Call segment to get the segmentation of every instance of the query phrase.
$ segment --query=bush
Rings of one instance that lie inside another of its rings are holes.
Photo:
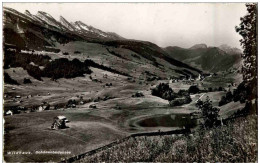
[[[152,90],[151,94],[155,96],[160,97],[162,98],[170,101],[176,98],[177,96],[177,94],[173,92],[174,91],[170,88],[168,83],[161,83],[158,85],[153,89]]]
[[[133,95],[131,96],[133,97],[144,97],[144,94],[141,92],[137,92]]]
[[[64,52],[61,54],[65,55],[69,55],[69,53],[68,52]]]
[[[190,93],[186,90],[179,90],[178,95],[181,96],[188,96],[189,94]]]
[[[81,52],[79,51],[74,51],[74,54],[81,54]]]
[[[25,77],[23,82],[24,84],[28,84],[32,83],[30,79],[26,78]]]
[[[181,106],[181,105],[190,103],[192,101],[189,95],[181,98],[175,98],[175,99],[170,101],[169,105],[172,106]]]
[[[188,90],[189,93],[194,94],[199,93],[200,90],[199,89],[197,86],[190,86]]]
[[[202,114],[204,122],[204,126],[208,128],[209,126],[209,128],[214,126],[217,122],[219,115],[219,113],[220,109],[216,107],[213,107],[212,102],[212,100],[211,102],[209,98],[207,95],[206,101],[202,102],[204,101],[198,100],[196,104],[196,105],[202,112]]]
[[[72,107],[76,105],[78,105],[78,100],[77,102],[74,98],[74,100],[70,99],[67,103],[66,107],[67,106],[68,107]]]
[[[112,83],[106,83],[105,86],[109,86],[108,87],[112,86]]]
[[[226,97],[224,96],[222,96],[220,101],[219,102],[219,106],[221,106],[227,104],[226,99]]]
[[[220,87],[219,86],[218,91],[223,91],[223,89],[224,88]]]
[[[226,100],[229,102],[233,101],[233,95],[231,91],[229,90],[226,94]]]
[[[223,95],[219,103],[219,106],[221,106],[231,102],[232,100],[233,102],[233,95],[231,91],[229,90],[224,97]]]
[[[208,90],[208,92],[212,92],[213,91],[212,87],[209,87]]]
[[[249,93],[246,87],[244,82],[242,82],[242,84],[241,82],[235,90],[234,90],[233,94],[233,98],[234,102],[241,101],[239,102],[244,103],[247,97],[248,97],[248,93]]]

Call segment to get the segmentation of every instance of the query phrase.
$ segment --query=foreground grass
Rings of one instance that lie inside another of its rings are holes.
[[[230,122],[226,125],[208,130],[199,131],[192,135],[185,135],[181,136],[173,135],[167,136],[145,137],[132,138],[121,144],[104,151],[80,160],[80,162],[117,162],[121,161],[126,162],[150,161],[161,162],[203,162],[207,161],[214,162],[253,162],[257,161],[257,116],[249,116],[244,118],[238,118],[232,122]]]

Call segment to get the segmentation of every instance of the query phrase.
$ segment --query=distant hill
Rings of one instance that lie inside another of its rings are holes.
[[[205,71],[212,72],[224,71],[240,64],[241,62],[241,57],[240,57],[242,53],[239,49],[235,48],[232,48],[226,45],[223,45],[219,47],[207,47],[207,45],[203,44],[197,44],[188,49],[183,48],[175,46],[170,46],[163,49],[168,53],[169,57],[170,56],[173,58],[183,62],[197,68],[201,69]]]
[[[207,45],[205,44],[197,44],[193,46],[189,49],[203,49],[207,48]]]
[[[241,49],[231,47],[225,44],[222,45],[217,48],[219,48],[229,54],[234,54],[241,55],[242,54],[242,50],[239,50]]]

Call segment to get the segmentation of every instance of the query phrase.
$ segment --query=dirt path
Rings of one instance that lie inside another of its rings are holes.
[[[206,93],[203,93],[196,102],[197,104],[197,101],[201,99]]]

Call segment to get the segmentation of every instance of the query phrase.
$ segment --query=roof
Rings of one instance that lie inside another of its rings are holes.
[[[9,114],[7,113],[13,113],[11,112],[13,111],[9,110],[5,113]]]
[[[57,116],[58,119],[68,119],[64,116]]]

